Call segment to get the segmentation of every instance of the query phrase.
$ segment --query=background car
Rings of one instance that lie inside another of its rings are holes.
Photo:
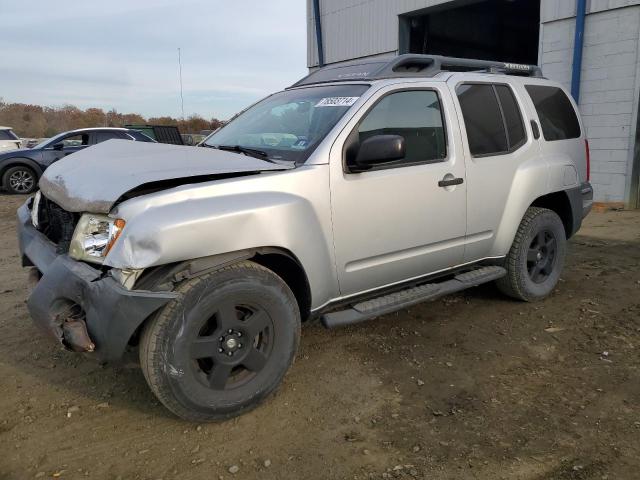
[[[19,149],[21,146],[21,141],[19,137],[12,131],[11,127],[6,127],[0,126],[0,152]]]
[[[66,156],[88,147],[112,139],[120,139],[156,143],[153,139],[138,131],[124,128],[108,128],[95,128],[79,129],[65,132],[46,140],[32,148],[26,149],[19,149],[4,153],[0,153],[0,177],[2,181],[2,188],[11,193],[22,194],[30,193],[35,190],[38,180],[46,168],[54,162]]]

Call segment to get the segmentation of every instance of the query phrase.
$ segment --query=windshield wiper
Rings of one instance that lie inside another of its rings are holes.
[[[213,147],[220,150],[227,151],[242,153],[246,155],[265,160],[271,161],[268,157],[267,153],[261,150],[250,148],[245,147],[238,145],[220,145]]]

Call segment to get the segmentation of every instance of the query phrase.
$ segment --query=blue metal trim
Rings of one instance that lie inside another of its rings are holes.
[[[320,10],[320,0],[313,0],[315,24],[316,37],[318,53],[318,59],[319,67],[323,67],[325,63],[324,60],[324,53],[322,31],[321,25]]]
[[[583,53],[584,37],[586,10],[586,0],[576,0],[576,18],[575,33],[573,55],[572,71],[571,90],[572,95],[577,104],[579,102],[582,59]]]

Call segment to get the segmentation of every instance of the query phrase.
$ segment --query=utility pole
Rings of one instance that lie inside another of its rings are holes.
[[[183,87],[182,78],[181,54],[181,48],[178,48],[178,53],[179,75],[179,82],[180,90],[181,106],[182,120],[185,120],[184,111]]]

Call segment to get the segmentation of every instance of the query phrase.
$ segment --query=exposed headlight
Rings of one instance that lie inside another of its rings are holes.
[[[31,208],[31,220],[33,225],[36,229],[39,228],[39,206],[41,199],[41,192],[38,190],[34,196]]]
[[[125,225],[125,221],[121,219],[114,219],[105,215],[91,214],[83,214],[80,219],[77,225],[70,245],[69,254],[74,259],[97,263],[102,263],[104,259],[119,237]]]

